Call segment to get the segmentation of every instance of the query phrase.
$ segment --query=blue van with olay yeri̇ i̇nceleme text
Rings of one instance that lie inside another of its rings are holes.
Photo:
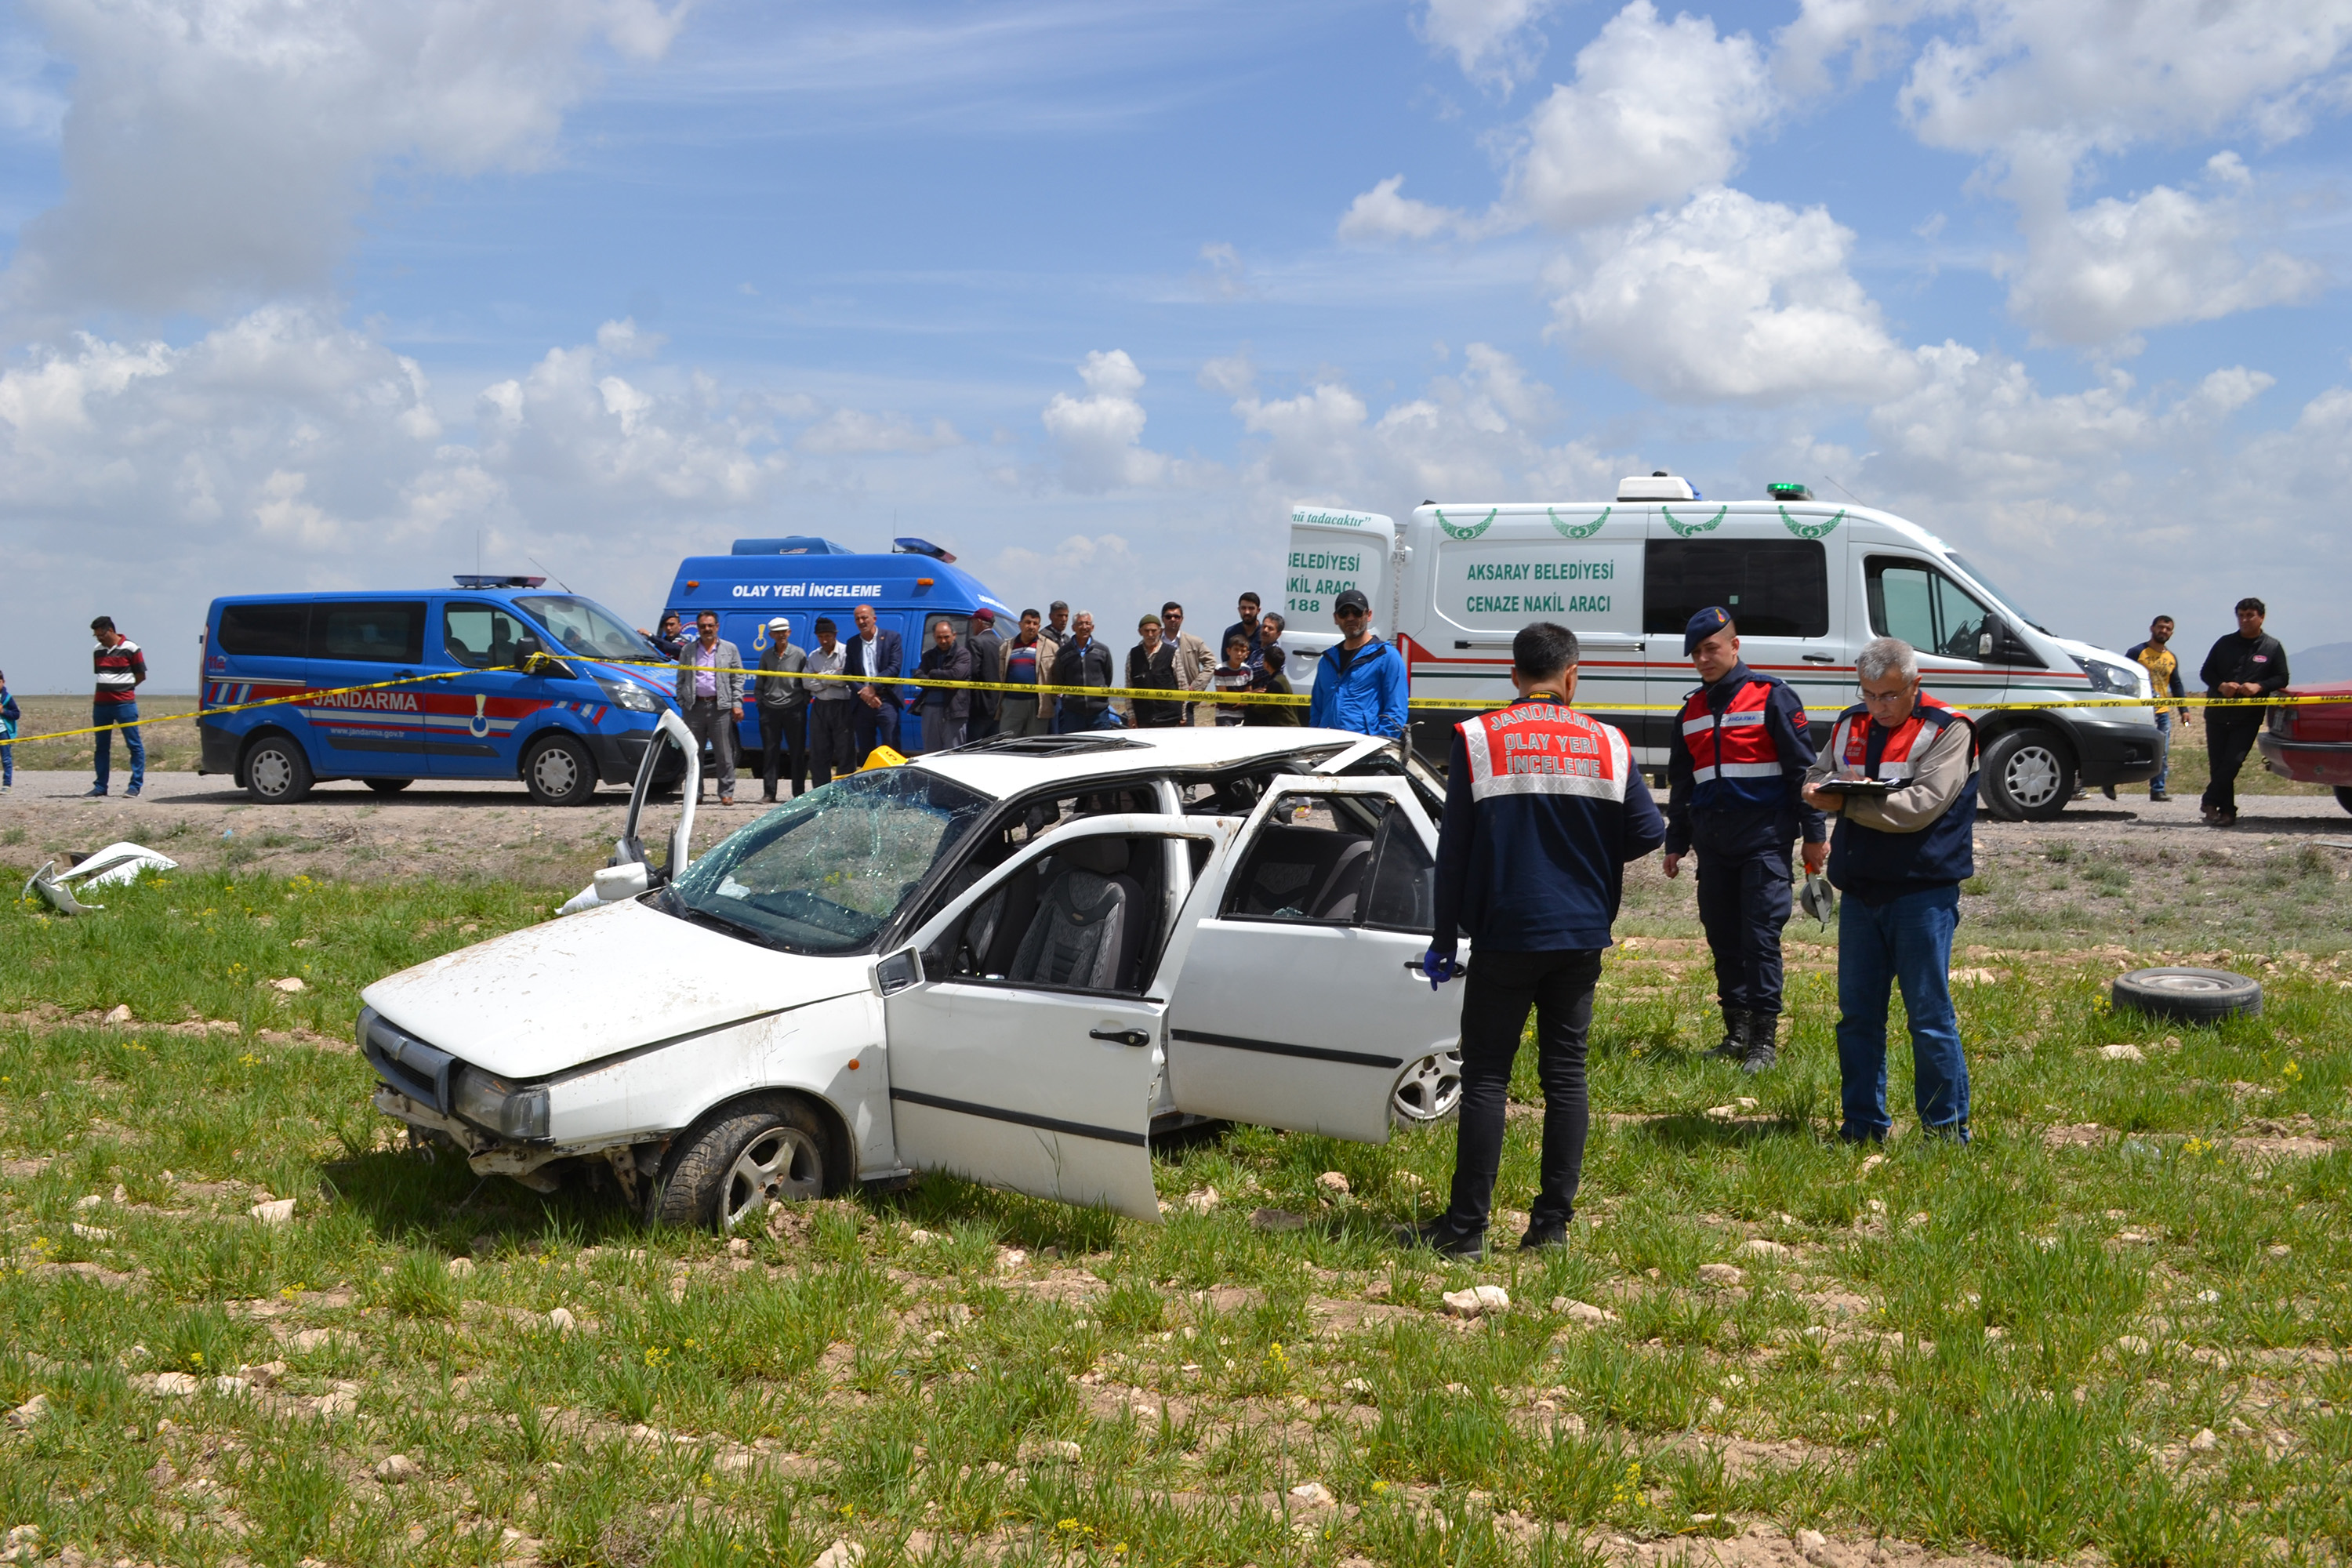
[[[242,595],[214,600],[205,626],[200,714],[201,773],[231,773],[257,802],[298,802],[320,781],[357,778],[383,794],[401,791],[417,779],[520,779],[541,805],[586,805],[599,783],[628,784],[674,688],[667,671],[612,661],[660,662],[661,655],[627,623],[593,599],[543,589],[541,577],[461,575],[453,590]],[[238,711],[215,711],[274,698],[296,700]],[[417,676],[442,678],[383,686]]]
[[[834,620],[838,640],[846,643],[858,636],[852,616],[859,604],[873,607],[879,630],[898,633],[902,650],[901,677],[913,676],[940,621],[949,622],[959,639],[968,635],[974,612],[985,608],[1010,625],[1013,612],[975,577],[953,564],[954,555],[921,539],[898,539],[889,553],[859,553],[819,536],[736,540],[730,555],[690,557],[681,563],[667,604],[688,637],[700,613],[716,612],[719,637],[735,644],[746,667],[755,668],[770,644],[767,623],[780,615],[791,621],[791,642],[805,649],[815,647],[814,621],[821,616]],[[743,753],[756,756],[761,744],[756,709],[747,691],[740,735]],[[909,756],[919,752],[919,724],[901,722],[896,749]],[[919,688],[902,688],[902,703],[915,704]]]

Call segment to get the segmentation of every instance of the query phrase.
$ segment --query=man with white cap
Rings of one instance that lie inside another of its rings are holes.
[[[777,801],[780,761],[795,797],[804,792],[806,777],[808,682],[788,678],[807,668],[807,651],[791,642],[791,621],[780,615],[768,621],[756,678],[758,711],[762,752],[761,773],[764,803]]]

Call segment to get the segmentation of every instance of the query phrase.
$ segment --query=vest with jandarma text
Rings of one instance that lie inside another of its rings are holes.
[[[1743,683],[1717,714],[1709,704],[1709,689],[1703,686],[1691,693],[1676,720],[1693,767],[1693,806],[1705,811],[1781,806],[1790,792],[1783,762],[1768,720],[1775,683],[1757,677]],[[1791,721],[1801,728],[1806,721],[1800,711]]]
[[[1482,803],[1506,795],[1562,795],[1623,803],[1632,763],[1629,745],[1622,731],[1553,701],[1529,700],[1458,724],[1465,741],[1474,800]]]

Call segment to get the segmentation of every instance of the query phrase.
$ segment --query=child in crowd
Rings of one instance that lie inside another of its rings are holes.
[[[5,672],[0,672],[0,794],[8,793],[13,787],[14,757],[12,742],[16,734],[21,714],[17,702],[7,689]]]
[[[1227,638],[1223,651],[1223,662],[1211,672],[1213,688],[1219,692],[1238,691],[1249,688],[1253,673],[1248,665],[1249,643],[1244,636],[1236,635]],[[1246,721],[1246,704],[1221,702],[1216,705],[1214,718],[1218,727],[1240,725]]]
[[[1276,643],[1262,641],[1258,651],[1264,666],[1263,673],[1249,684],[1249,690],[1286,696],[1291,695],[1293,689],[1284,671],[1286,659],[1284,649]],[[1248,705],[1244,722],[1252,726],[1300,726],[1304,721],[1304,709],[1292,704],[1254,703]]]

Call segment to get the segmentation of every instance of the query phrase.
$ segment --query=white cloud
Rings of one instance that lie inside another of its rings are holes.
[[[1399,174],[1379,182],[1373,188],[1356,196],[1337,227],[1339,239],[1350,242],[1367,242],[1394,239],[1425,240],[1463,225],[1465,216],[1459,210],[1433,205],[1399,194],[1404,176]]]
[[[26,226],[6,282],[20,307],[68,310],[87,305],[152,312],[216,310],[244,299],[324,290],[346,248],[373,174],[394,160],[465,173],[530,165],[546,157],[563,112],[594,80],[589,56],[599,42],[628,59],[658,58],[682,21],[683,4],[663,9],[652,0],[431,0],[412,5],[347,0],[258,6],[245,0],[157,0],[96,6],[69,0],[28,0],[24,7],[72,72],[62,135],[65,198]]]
[[[2010,310],[2053,339],[2095,345],[2174,322],[2211,320],[2250,309],[2307,300],[2323,287],[2322,268],[2273,248],[2249,256],[2241,198],[2232,193],[2209,201],[2162,184],[2131,199],[2104,198],[2084,208],[2068,209],[2062,199],[2028,199],[2021,216],[2029,248],[2024,259],[2000,268],[2011,279]],[[2249,176],[2231,154],[2214,173],[2225,184],[2243,184]]]
[[[1633,0],[1578,54],[1575,83],[1559,85],[1526,124],[1527,142],[1509,178],[1506,205],[1554,227],[1575,227],[1625,218],[1730,176],[1740,164],[1742,141],[1770,121],[1778,108],[1760,49],[1745,34],[1718,37],[1711,22],[1684,14],[1663,23],[1650,0]]]
[[[1541,39],[1535,32],[1536,25],[1559,0],[1428,0],[1416,25],[1420,34],[1431,46],[1454,55],[1465,75],[1475,82],[1507,91],[1531,73],[1541,53]]]
[[[1537,431],[1554,416],[1551,389],[1529,378],[1511,355],[1481,342],[1467,346],[1462,374],[1434,377],[1420,395],[1394,403],[1375,418],[1363,398],[1337,380],[1320,379],[1293,398],[1243,396],[1233,405],[1246,432],[1263,441],[1244,481],[1272,500],[1326,501],[1402,512],[1426,499],[1488,497],[1530,493],[1578,497],[1601,493],[1629,458],[1601,456],[1588,442],[1547,447]]]
[[[934,419],[928,429],[919,427],[904,415],[896,412],[874,413],[843,407],[835,410],[801,434],[794,444],[803,451],[825,455],[930,452],[959,445],[962,437],[946,419]]]
[[[667,342],[667,335],[642,331],[632,317],[603,322],[597,330],[596,340],[599,349],[609,355],[621,359],[648,358],[657,353]]]
[[[1205,362],[1196,375],[1196,384],[1203,389],[1220,393],[1230,397],[1240,397],[1248,392],[1255,384],[1255,371],[1248,348],[1244,347],[1234,355],[1213,358]]]
[[[1145,376],[1124,350],[1089,352],[1078,371],[1089,395],[1082,398],[1056,393],[1043,411],[1042,421],[1060,453],[1063,484],[1075,490],[1097,493],[1125,487],[1154,484],[1169,472],[1170,459],[1140,446],[1147,414],[1136,395],[1145,384]]]
[[[2025,5],[2002,0],[1971,0],[1932,7],[1961,24],[1951,35],[1934,37],[1921,49],[1901,93],[1902,108],[1923,139],[1935,145],[1978,152],[2004,150],[2027,132],[2063,138],[2086,150],[2115,151],[2141,139],[2211,133],[2242,124],[2273,141],[2301,133],[2316,110],[2343,89],[2343,68],[2352,47],[2352,12],[2335,0],[2258,0],[2218,6],[2202,0],[2049,0]],[[1890,10],[1900,16],[1924,8],[1898,1]]]
[[[1675,401],[1735,401],[1770,405],[1810,399],[1883,396],[1908,384],[1912,363],[1883,328],[1876,306],[1846,269],[1854,237],[1818,206],[1801,212],[1718,186],[1699,193],[1682,207],[1589,241],[1586,263],[1557,268],[1556,323],[1577,345],[1646,391]]]

